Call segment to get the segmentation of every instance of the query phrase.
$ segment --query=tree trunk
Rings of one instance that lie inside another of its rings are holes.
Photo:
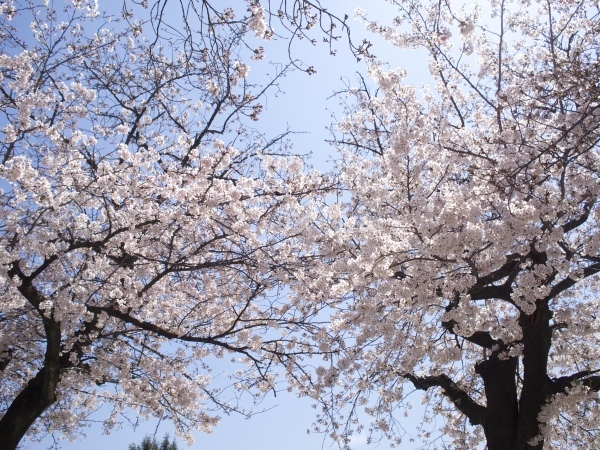
[[[548,382],[547,369],[549,350],[551,346],[551,330],[549,324],[551,313],[546,305],[541,305],[533,316],[522,316],[519,321],[523,331],[523,385],[519,402],[519,418],[517,430],[518,439],[515,448],[517,450],[542,450],[544,445],[544,439],[539,439],[536,444],[529,444],[540,435],[540,425],[538,417],[546,401],[548,392],[547,386]]]
[[[33,423],[42,415],[44,411],[56,401],[56,390],[59,380],[60,358],[60,323],[45,317],[44,321],[47,343],[44,365],[37,374],[18,395],[12,403],[0,421],[0,450],[15,450]]]
[[[478,364],[475,371],[481,376],[484,382],[487,405],[483,427],[487,442],[488,450],[515,450],[515,443],[517,431],[518,411],[517,395],[516,374],[518,359],[513,357],[502,360],[495,356]]]

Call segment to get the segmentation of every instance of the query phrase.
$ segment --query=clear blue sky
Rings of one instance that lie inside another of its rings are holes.
[[[295,137],[294,149],[299,152],[312,151],[314,167],[326,169],[325,161],[334,151],[323,141],[331,136],[326,129],[331,123],[330,111],[339,111],[339,99],[326,99],[344,86],[343,77],[356,85],[356,71],[364,71],[364,63],[357,64],[355,58],[351,55],[346,42],[341,41],[337,44],[338,55],[331,58],[327,45],[323,44],[312,47],[306,40],[295,44],[298,57],[316,68],[317,74],[311,76],[298,72],[290,74],[279,84],[283,93],[276,97],[270,96],[259,121],[256,126],[267,135],[274,135],[289,128],[307,133]],[[338,448],[330,439],[322,435],[305,433],[316,415],[310,399],[297,399],[294,394],[282,393],[275,398],[271,395],[260,406],[271,409],[248,420],[238,415],[223,418],[212,434],[195,433],[196,443],[190,448],[205,450],[241,449],[248,450],[317,450],[321,448]],[[95,425],[85,431],[87,438],[70,443],[58,435],[60,448],[67,450],[83,449],[88,450],[126,450],[129,443],[139,443],[145,434],[156,434],[159,439],[167,432],[173,437],[173,427],[164,421],[157,427],[157,421],[144,422],[135,432],[127,423],[119,430],[113,430],[110,435],[102,434],[101,425]],[[354,21],[354,38],[359,42],[365,37],[374,42],[373,51],[393,67],[405,67],[409,69],[409,80],[418,85],[428,79],[426,55],[413,53],[409,55],[391,47],[375,37],[366,35],[358,21]],[[352,17],[355,7],[361,7],[374,17],[384,20],[391,19],[390,12],[394,10],[382,0],[322,0],[329,9]],[[259,82],[264,79],[266,73],[274,70],[267,61],[286,61],[286,42],[256,43],[265,46],[266,52],[265,61],[260,63],[250,61],[252,80]],[[53,446],[54,441],[48,438],[38,444],[25,439],[21,448],[29,450],[43,450]],[[366,445],[366,436],[358,436],[352,443],[353,450],[362,450],[376,447]],[[420,415],[416,414],[405,423],[405,428],[409,429],[419,423]],[[228,5],[228,0],[216,0],[215,4]],[[100,7],[105,4],[113,0],[99,0]],[[419,404],[420,393],[412,403]],[[188,448],[178,440],[179,448]],[[388,448],[387,443],[382,443],[379,448]],[[408,445],[402,449],[414,448]],[[97,420],[104,418],[99,414]]]

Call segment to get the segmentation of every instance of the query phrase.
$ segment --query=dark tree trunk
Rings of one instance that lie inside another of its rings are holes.
[[[60,323],[50,319],[44,318],[44,325],[47,341],[44,365],[34,378],[29,381],[27,385],[14,400],[0,421],[0,450],[15,450],[33,423],[42,415],[44,411],[56,401],[56,389],[59,381],[60,361]]]
[[[501,361],[497,356],[493,357],[478,364],[475,371],[481,376],[484,382],[487,404],[483,426],[489,450],[514,450],[517,431],[518,409],[516,375],[518,358],[510,358]]]
[[[516,379],[518,367],[518,358],[509,358],[502,360],[495,356],[478,364],[476,370],[484,382],[487,404],[484,425],[484,430],[489,450],[543,450],[544,440],[540,438],[540,428],[539,415],[549,395],[547,370],[548,356],[551,345],[551,331],[550,324],[551,312],[543,302],[532,316],[522,315],[519,321],[523,331],[523,378],[520,396],[518,396]]]
[[[520,322],[523,333],[523,384],[519,404],[519,417],[515,450],[543,450],[544,441],[539,439],[536,445],[528,444],[540,435],[539,415],[548,397],[548,376],[547,372],[548,356],[551,345],[551,329],[549,325],[551,314],[546,304],[542,304],[533,316],[521,315]]]
[[[521,357],[506,357],[506,349],[503,341],[495,341],[484,332],[470,336],[466,339],[484,348],[493,349],[490,358],[478,363],[475,368],[476,373],[482,378],[485,390],[486,406],[480,405],[448,377],[443,375],[420,377],[407,373],[401,375],[412,383],[416,389],[427,390],[433,386],[441,388],[445,397],[462,413],[467,417],[471,425],[481,425],[484,430],[488,450],[543,450],[545,441],[541,437],[541,428],[544,424],[539,422],[539,415],[551,394],[561,392],[576,379],[600,392],[600,376],[594,376],[599,371],[583,371],[569,376],[551,380],[548,376],[548,357],[552,342],[552,328],[550,324],[552,314],[545,300],[539,301],[535,313],[530,315],[522,313],[519,322],[522,332],[522,340],[523,352]],[[522,378],[520,393],[517,381],[520,374]],[[523,366],[521,375],[518,366],[521,358]],[[453,333],[452,324],[447,324],[446,328]]]

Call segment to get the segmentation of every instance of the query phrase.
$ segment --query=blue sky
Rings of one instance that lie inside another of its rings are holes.
[[[344,41],[337,43],[338,53],[335,57],[330,56],[328,47],[324,44],[314,47],[304,40],[293,45],[297,56],[316,68],[317,74],[310,76],[298,71],[281,80],[280,87],[282,93],[275,97],[270,95],[257,127],[267,135],[274,135],[289,129],[304,133],[294,137],[294,150],[300,152],[312,152],[315,168],[327,170],[326,160],[335,153],[324,140],[330,137],[327,127],[331,124],[331,111],[339,111],[339,99],[327,98],[344,87],[344,79],[356,85],[356,71],[364,72],[365,64],[356,62]],[[293,394],[281,393],[276,397],[270,396],[260,406],[269,410],[248,420],[238,414],[223,418],[212,434],[195,433],[196,443],[189,448],[207,450],[237,449],[254,450],[311,450],[337,448],[327,436],[306,433],[316,414],[310,399],[299,399]],[[85,430],[86,438],[70,443],[58,436],[60,448],[67,450],[83,449],[88,450],[110,449],[125,450],[130,443],[139,443],[145,434],[156,434],[159,440],[166,432],[173,436],[172,426],[166,422],[148,421],[134,430],[127,424],[108,435],[103,434],[100,424]],[[422,54],[402,52],[365,33],[356,20],[353,31],[358,42],[365,37],[374,42],[373,52],[394,66],[409,68],[409,81],[420,84],[428,79],[426,56]],[[374,17],[390,18],[391,7],[382,0],[377,2],[364,0],[323,0],[332,11],[353,16],[354,8],[361,7]],[[275,70],[268,61],[286,61],[287,43],[274,41],[262,43],[257,41],[257,45],[264,45],[266,52],[265,62],[251,64],[251,79],[257,82],[267,79],[267,74]],[[50,437],[39,443],[23,440],[22,449],[41,450],[52,447],[54,442]],[[356,450],[376,447],[366,445],[366,436],[360,435],[353,440],[352,447]],[[403,425],[409,429],[419,424],[420,414],[416,414]],[[178,440],[181,450],[188,448]],[[382,443],[379,448],[388,448],[387,443]],[[419,393],[413,402],[419,404]],[[215,1],[226,6],[228,1]],[[100,0],[101,6],[110,0]],[[407,445],[402,449],[417,448]],[[103,419],[101,412],[96,419]]]

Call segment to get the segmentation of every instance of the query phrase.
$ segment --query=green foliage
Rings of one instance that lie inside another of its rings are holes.
[[[145,436],[142,441],[141,445],[130,444],[127,450],[178,450],[175,440],[169,441],[169,437],[166,433],[162,441],[159,445],[155,437]]]

